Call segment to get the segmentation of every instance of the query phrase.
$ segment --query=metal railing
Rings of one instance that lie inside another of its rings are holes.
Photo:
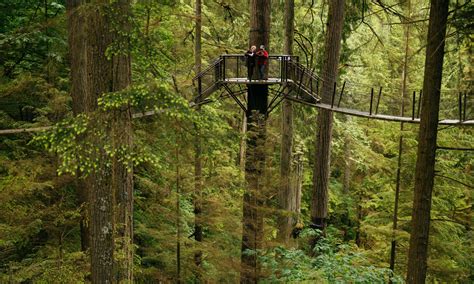
[[[406,95],[403,104],[398,92],[390,89],[375,88],[367,85],[344,81],[342,84],[334,84],[331,102],[319,106],[323,108],[336,109],[341,112],[354,115],[385,116],[387,120],[395,120],[402,117],[414,122],[419,120],[421,109],[421,92],[414,92]],[[287,83],[288,88],[292,91],[287,98],[305,103],[315,104],[321,101],[320,84],[322,87],[323,79],[298,62],[298,56],[280,55],[270,55],[266,63],[265,77],[269,84],[280,84]],[[258,65],[254,67],[252,81],[249,77],[247,60],[244,54],[225,54],[214,60],[212,64],[197,75],[193,80],[197,83],[198,95],[197,100],[201,101],[224,85],[232,83],[257,84],[263,83],[262,81],[252,82],[258,79]],[[461,122],[474,120],[474,112],[472,106],[474,102],[473,92],[469,90],[462,93],[446,93],[441,96],[439,118],[441,120],[457,120]],[[404,104],[404,114],[401,116],[401,108]]]
[[[249,68],[246,55],[237,54],[227,54],[221,56],[222,62],[222,71],[220,80],[225,81],[230,79],[257,80],[259,79],[259,68],[258,64],[255,65],[251,79],[249,76]],[[288,62],[293,61],[298,62],[298,56],[280,55],[269,55],[268,59],[266,60],[265,79],[275,79],[281,82],[287,80],[288,68]]]
[[[292,86],[293,89],[296,93],[296,99],[301,99],[305,101],[312,102],[316,102],[320,100],[319,92],[320,78],[310,70],[297,62],[289,60],[286,67],[287,71],[287,80],[289,80],[293,83]]]

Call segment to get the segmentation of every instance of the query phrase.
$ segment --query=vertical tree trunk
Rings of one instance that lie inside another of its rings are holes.
[[[112,189],[114,191],[114,205],[116,232],[115,240],[117,257],[115,255],[116,265],[117,281],[129,283],[133,282],[133,164],[126,165],[115,156],[112,162]],[[129,38],[128,33],[130,29],[129,17],[131,17],[130,4],[130,0],[125,0],[113,1],[107,0],[106,3],[113,6],[113,15],[106,15],[106,17],[113,17],[113,24],[110,18],[107,19],[109,29],[113,29],[112,37],[112,41],[120,42],[121,48],[125,49],[114,55],[110,63],[112,72],[111,77],[112,87],[112,91],[119,91],[128,87],[131,83],[131,59],[129,55]],[[127,105],[113,111],[111,135],[112,141],[115,149],[122,147],[131,150],[133,146],[132,135],[132,115],[130,106]]]
[[[396,249],[397,245],[396,238],[396,232],[398,228],[398,215],[399,199],[401,184],[401,167],[403,148],[403,136],[404,124],[402,121],[400,124],[400,133],[398,149],[397,169],[396,176],[396,185],[394,205],[392,232],[391,250],[390,257],[390,268],[394,273],[396,258]],[[407,87],[408,71],[409,45],[410,25],[406,24],[404,27],[405,31],[405,51],[402,71],[401,90],[401,98],[402,102],[401,107],[400,116],[404,117],[405,101]],[[411,5],[410,0],[407,0],[405,4],[408,16],[407,16],[405,21],[408,22],[411,16]]]
[[[196,125],[195,150],[195,163],[194,167],[195,171],[194,198],[194,212],[195,216],[194,237],[197,242],[202,242],[203,238],[202,231],[201,217],[202,211],[202,157],[201,159],[202,151],[202,147],[200,134],[200,130]],[[195,48],[194,52],[196,72],[198,75],[201,71],[201,31],[202,27],[201,14],[201,0],[196,0],[195,5]],[[201,282],[201,275],[199,271],[201,266],[202,256],[202,252],[199,248],[194,255],[194,260],[197,267],[197,281]],[[196,111],[200,111],[200,106],[198,106]]]
[[[74,115],[91,112],[95,109],[95,105],[92,99],[88,98],[86,65],[87,60],[86,55],[86,45],[87,39],[85,36],[85,29],[84,22],[86,18],[80,10],[83,0],[68,0],[66,4],[68,23],[68,35],[69,57],[71,68],[71,88],[72,106]],[[81,237],[81,251],[87,251],[90,247],[88,215],[88,198],[89,187],[86,180],[77,178],[75,183],[76,185],[76,193],[79,205],[81,209],[80,233]]]
[[[282,128],[281,149],[280,180],[279,203],[279,209],[281,213],[278,217],[278,239],[284,243],[288,243],[294,219],[290,214],[295,213],[292,209],[296,207],[295,191],[291,183],[291,177],[292,173],[291,169],[293,138],[293,105],[291,101],[285,99],[282,104]],[[294,0],[286,0],[284,13],[285,23],[285,34],[284,53],[290,56],[293,52],[294,18]]]
[[[245,112],[242,112],[241,131],[241,135],[242,135],[240,143],[239,156],[239,165],[241,172],[244,172],[245,170],[245,165],[246,145],[246,140],[245,135],[247,131],[247,117]]]
[[[127,49],[118,55],[113,55],[111,61],[105,54],[107,49],[114,40],[120,40],[123,47],[128,48],[128,37],[119,31],[128,29],[129,8],[130,0],[121,0],[114,3],[114,15],[104,9],[107,5],[111,5],[109,0],[97,0],[90,5],[81,5],[84,1],[72,0],[67,2],[70,28],[71,64],[73,107],[75,113],[91,113],[97,110],[97,100],[102,94],[121,90],[127,87],[131,81],[131,65]],[[132,282],[133,277],[132,273],[133,259],[132,251],[133,226],[132,219],[133,191],[133,175],[131,165],[124,165],[117,157],[113,158],[111,165],[107,162],[109,158],[104,149],[99,149],[100,161],[97,169],[90,174],[82,184],[89,200],[91,275],[91,282],[99,283]],[[128,149],[132,147],[131,113],[130,106],[124,106],[119,109],[112,111],[112,120],[108,121],[104,114],[99,118],[103,123],[107,135],[114,148],[124,147]],[[113,31],[111,21],[112,15],[117,26]],[[91,141],[96,145],[100,145],[100,141]]]
[[[424,283],[426,278],[429,234],[431,202],[432,198],[432,191],[434,183],[434,176],[437,132],[439,112],[440,91],[441,85],[444,54],[444,47],[449,0],[432,0],[431,3],[428,34],[427,41],[423,89],[422,106],[420,120],[419,139],[415,177],[414,198],[412,216],[412,227],[409,250],[407,278],[407,283]]]
[[[292,221],[293,224],[296,224],[300,223],[299,217],[301,210],[302,185],[303,183],[303,158],[304,154],[302,148],[300,149],[296,146],[294,156],[294,162],[293,177],[294,181],[292,185],[294,193],[294,201],[292,209],[291,207],[292,212],[295,212],[295,215]],[[303,227],[298,227],[301,228]]]
[[[359,199],[359,202],[357,206],[357,224],[356,231],[355,242],[358,247],[360,247],[362,246],[361,233],[361,222],[363,215],[362,208],[361,203],[362,205],[362,198],[361,194],[363,194],[359,192],[360,195],[358,199]]]
[[[114,207],[113,205],[115,192],[111,190],[111,181],[112,179],[110,166],[106,163],[107,156],[105,151],[101,150],[100,162],[97,170],[91,174],[90,203],[91,248],[91,283],[115,283],[114,270],[114,233],[115,229],[114,218]],[[96,109],[97,100],[103,93],[110,92],[111,81],[112,75],[111,64],[105,55],[106,50],[112,41],[107,21],[104,17],[101,5],[89,8],[84,5],[84,9],[87,13],[86,35],[88,39],[87,54],[87,59],[88,89],[94,102]],[[100,145],[99,141],[93,141],[96,143]],[[110,128],[105,130],[109,132]]]
[[[248,135],[245,168],[246,189],[243,200],[242,240],[241,251],[241,283],[257,283],[259,278],[260,270],[257,260],[256,250],[261,249],[263,236],[263,213],[261,208],[264,202],[264,196],[262,184],[263,180],[261,176],[264,168],[265,154],[264,150],[265,136],[265,119],[267,110],[268,92],[268,85],[262,85],[248,84],[247,109],[247,125]],[[250,0],[250,40],[249,45],[259,45],[264,44],[269,51],[270,19],[270,10],[271,12],[270,0]],[[254,252],[249,255],[249,251]]]
[[[320,109],[318,115],[318,124],[316,140],[316,151],[315,164],[313,174],[313,192],[311,204],[311,227],[324,230],[326,226],[326,221],[328,210],[328,187],[330,168],[330,158],[332,134],[333,113],[331,111]],[[328,23],[328,28],[326,34],[324,60],[321,74],[323,79],[321,94],[322,94],[322,103],[330,104],[331,102],[333,89],[338,73],[339,56],[341,47],[342,30],[344,21],[344,14],[345,0],[335,0],[329,2]]]
[[[181,178],[179,168],[180,170],[179,163],[179,158],[180,154],[178,145],[176,145],[176,202],[176,231],[177,229],[176,240],[176,281],[178,284],[181,283],[181,214],[180,205],[181,185]]]
[[[343,192],[344,194],[348,194],[350,189],[351,173],[352,165],[352,158],[351,151],[352,139],[349,132],[348,134],[346,131],[344,139],[344,157],[345,161],[344,164],[343,185]],[[352,118],[348,117],[348,121],[352,120],[350,119]]]

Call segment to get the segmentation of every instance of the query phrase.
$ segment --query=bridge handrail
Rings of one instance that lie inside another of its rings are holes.
[[[194,81],[200,77],[201,77],[206,73],[213,69],[219,64],[222,62],[222,58],[220,57],[218,57],[214,59],[211,64],[199,73],[198,74],[194,76],[192,80]]]
[[[294,55],[280,54],[269,54],[269,58],[299,58],[299,57]],[[245,54],[224,54],[220,56],[223,57],[245,57]]]

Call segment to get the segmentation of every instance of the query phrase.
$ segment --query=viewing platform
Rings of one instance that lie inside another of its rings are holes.
[[[311,70],[299,63],[299,56],[279,55],[270,55],[267,61],[265,72],[266,76],[265,80],[258,80],[258,66],[254,67],[252,79],[248,78],[247,58],[242,54],[223,54],[216,59],[192,80],[197,89],[197,95],[192,104],[205,104],[214,101],[211,97],[213,93],[220,92],[218,99],[229,97],[233,98],[242,109],[246,111],[245,100],[238,97],[248,92],[249,85],[267,85],[272,96],[269,100],[267,108],[267,113],[271,112],[282,100],[287,99],[313,107],[324,109],[349,115],[381,120],[410,123],[420,123],[420,118],[422,91],[413,91],[401,101],[400,90],[384,90],[381,86],[373,87],[352,82],[344,82],[338,86],[335,82],[329,82],[333,85],[330,103],[322,103],[320,92],[323,79]],[[442,92],[440,102],[439,125],[474,125],[474,98],[472,91],[456,92]]]

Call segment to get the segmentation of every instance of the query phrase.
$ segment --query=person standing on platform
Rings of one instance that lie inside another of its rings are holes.
[[[248,76],[248,80],[252,80],[253,73],[256,63],[256,46],[254,45],[250,47],[250,48],[245,54],[247,64]]]
[[[265,69],[267,64],[268,58],[268,53],[265,49],[265,47],[264,45],[260,45],[260,49],[258,50],[256,54],[258,59],[257,62],[259,73],[259,78],[260,80],[264,80],[265,78]]]

